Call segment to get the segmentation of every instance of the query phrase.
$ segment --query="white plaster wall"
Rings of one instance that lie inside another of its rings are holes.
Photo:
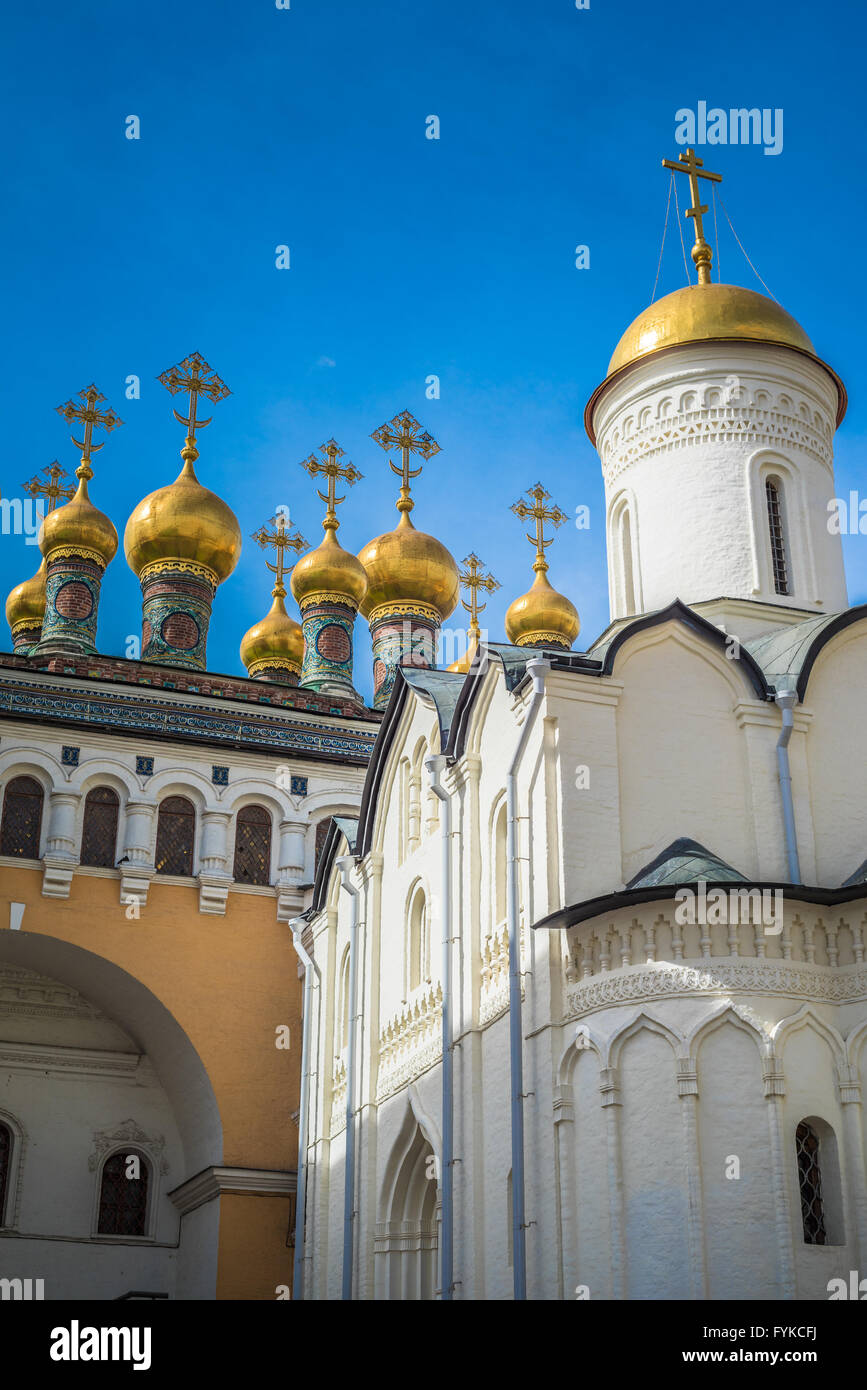
[[[632,532],[638,571],[638,611],[654,611],[679,596],[686,604],[723,596],[759,600],[817,611],[840,611],[848,605],[840,539],[827,530],[827,501],[834,496],[832,443],[836,414],[836,389],[825,369],[796,351],[764,344],[736,345],[693,344],[636,365],[608,387],[595,408],[594,422],[606,489],[606,516],[626,494],[632,501]],[[792,590],[788,596],[776,595],[772,579],[763,490],[755,488],[755,472],[762,462],[775,460],[786,473],[784,490],[790,546]],[[627,611],[617,597],[622,557],[609,534],[609,581],[612,619]]]

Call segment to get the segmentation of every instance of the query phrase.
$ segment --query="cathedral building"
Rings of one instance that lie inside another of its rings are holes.
[[[6,606],[14,649],[0,663],[0,1277],[42,1280],[45,1299],[138,1297],[273,1299],[289,1296],[293,1279],[301,1044],[301,983],[290,923],[309,904],[317,859],[333,815],[358,815],[364,775],[381,717],[361,701],[352,684],[352,620],[368,584],[361,563],[332,543],[305,557],[301,624],[286,611],[285,552],[307,547],[279,516],[263,526],[254,538],[276,553],[272,607],[240,643],[247,677],[211,674],[206,666],[206,640],[215,594],[237,564],[242,536],[231,507],[198,481],[197,403],[221,400],[227,389],[197,353],[162,377],[169,390],[190,393],[180,476],[143,499],[127,522],[123,550],[142,587],[141,659],[107,656],[96,647],[99,595],[119,543],[115,526],[90,497],[97,433],[121,423],[92,386],[60,412],[83,432],[76,487],[61,487],[57,466],[29,486],[47,499],[40,571],[13,589]],[[334,524],[333,485],[326,527]],[[310,604],[319,626],[308,631]]]
[[[846,409],[845,387],[798,323],[766,295],[713,281],[698,189],[707,174],[689,150],[673,166],[691,180],[697,281],[651,304],[624,333],[584,415],[603,470],[611,625],[578,653],[579,614],[548,578],[550,529],[565,518],[539,483],[514,508],[535,546],[534,584],[508,609],[505,644],[483,640],[477,619],[479,561],[470,556],[472,658],[443,671],[391,662],[382,638],[380,704],[388,697],[357,814],[335,817],[319,861],[312,903],[293,926],[307,965],[299,1191],[306,1218],[296,1294],[309,1299],[827,1299],[832,1280],[867,1267],[864,1085],[867,1080],[867,796],[866,781],[867,604],[849,608],[840,539],[828,522],[835,494],[832,441]],[[457,597],[449,567],[408,530],[404,505],[399,528],[361,554],[377,571],[370,625],[403,606],[434,626]],[[401,590],[401,546],[412,559],[410,584]]]

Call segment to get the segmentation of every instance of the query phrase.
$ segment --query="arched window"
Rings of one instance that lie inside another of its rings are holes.
[[[250,805],[242,808],[237,814],[233,877],[236,882],[264,885],[270,884],[271,870],[271,816],[263,806]]]
[[[2,821],[0,828],[0,854],[31,859],[39,859],[40,835],[44,793],[41,784],[34,778],[27,776],[18,776],[8,783],[4,795]]]
[[[193,871],[195,826],[195,808],[187,798],[180,796],[171,796],[163,800],[159,805],[155,860],[155,869],[158,874],[192,877]]]
[[[773,579],[776,594],[790,595],[790,581],[784,531],[784,515],[781,483],[778,478],[768,477],[765,481],[765,487]]]
[[[496,816],[493,849],[493,919],[491,925],[493,931],[506,920],[507,914],[506,894],[507,890],[506,856],[507,850],[507,806],[504,800]]]
[[[326,841],[331,821],[331,817],[326,817],[317,823],[315,833],[315,844],[314,875],[318,868],[320,857]]]
[[[339,992],[339,1021],[338,1036],[340,1040],[340,1049],[348,1048],[350,1003],[349,994],[350,970],[350,954],[348,946],[345,951],[341,962]]]
[[[88,792],[84,808],[80,861],[82,865],[111,868],[116,865],[116,848],[119,808],[119,797],[111,787],[97,787]]]
[[[824,1119],[814,1115],[802,1118],[795,1131],[795,1143],[804,1243],[814,1245],[844,1245],[846,1239],[841,1175],[837,1140],[834,1130]]]
[[[147,1218],[150,1163],[144,1154],[132,1148],[112,1154],[103,1165],[101,1180],[98,1225],[98,1234],[120,1236],[145,1236],[147,1232]]]
[[[410,991],[415,990],[430,979],[430,949],[428,911],[424,892],[419,888],[413,899],[410,912],[409,935],[409,961],[408,982]]]
[[[6,1203],[11,1169],[13,1136],[10,1128],[4,1124],[0,1124],[0,1228],[5,1224]]]

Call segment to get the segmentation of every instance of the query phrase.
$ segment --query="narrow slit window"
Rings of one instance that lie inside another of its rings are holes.
[[[765,483],[774,588],[777,594],[786,595],[790,594],[790,582],[783,524],[783,512],[780,485],[776,479],[768,478]]]
[[[822,1188],[820,1161],[820,1145],[819,1136],[810,1124],[803,1122],[798,1125],[796,1132],[796,1144],[804,1242],[808,1244],[823,1245],[828,1244]]]

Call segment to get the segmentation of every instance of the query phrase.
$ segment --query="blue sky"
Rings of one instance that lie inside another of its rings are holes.
[[[622,331],[651,298],[669,183],[659,160],[676,157],[675,111],[698,104],[784,109],[783,153],[767,157],[759,146],[725,146],[699,151],[724,176],[723,195],[737,232],[765,281],[847,383],[851,408],[837,440],[837,495],[859,488],[867,398],[862,368],[864,311],[858,240],[865,196],[859,177],[864,14],[859,4],[734,0],[707,14],[671,2],[541,0],[537,3],[293,0],[287,11],[266,0],[73,5],[6,8],[3,53],[4,204],[3,497],[55,458],[72,471],[78,457],[55,407],[93,379],[125,421],[96,460],[92,496],[119,529],[142,496],[176,476],[183,438],[156,374],[198,349],[233,390],[201,437],[200,479],[233,505],[246,541],[237,570],[217,593],[209,643],[210,669],[240,673],[239,639],[268,608],[270,579],[250,533],[283,502],[309,541],[319,543],[323,508],[298,462],[333,435],[364,475],[341,509],[341,542],[354,550],[395,523],[396,481],[369,433],[406,406],[435,436],[443,449],[414,486],[416,525],[441,537],[459,561],[473,548],[503,584],[485,614],[492,637],[501,637],[504,608],[530,584],[533,554],[508,506],[539,478],[566,512],[590,505],[590,531],[564,526],[550,552],[552,580],[580,609],[583,649],[608,623],[601,470],[581,424],[583,409]],[[104,578],[99,648],[122,655],[127,636],[140,630],[140,593],[120,551]],[[0,554],[3,593],[36,569],[39,553],[20,536],[3,536]],[[844,538],[851,602],[867,599],[864,538]],[[722,278],[760,289],[728,231],[720,230]],[[679,240],[669,234],[658,294],[685,282]],[[358,623],[356,684],[370,695],[369,639]],[[141,400],[124,399],[128,375],[141,376]],[[575,245],[590,246],[590,269],[575,269]],[[275,247],[289,245],[291,269],[275,269]],[[141,139],[124,138],[129,114],[141,118]],[[425,118],[440,117],[440,140],[425,139]],[[440,400],[424,397],[429,375],[440,376]]]

